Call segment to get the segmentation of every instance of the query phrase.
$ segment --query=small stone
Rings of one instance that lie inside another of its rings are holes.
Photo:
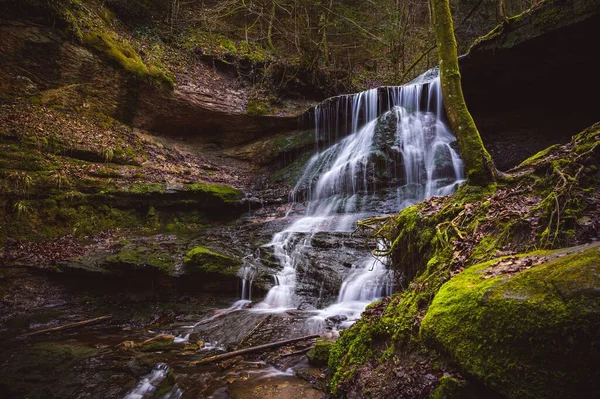
[[[196,344],[191,344],[189,345],[185,345],[183,349],[183,351],[187,352],[188,351],[197,351],[200,347]]]
[[[117,345],[117,349],[125,351],[127,351],[135,349],[136,345],[134,341],[128,340],[130,341],[125,341]]]
[[[334,315],[336,316],[331,316],[325,319],[327,324],[332,324],[337,325],[344,321],[345,321],[349,318],[347,316],[343,315]]]
[[[140,348],[141,351],[146,352],[163,351],[168,349],[173,343],[175,339],[174,335],[164,334],[160,334],[141,343]]]
[[[198,340],[196,343],[196,344],[199,348],[203,348],[205,346],[205,342],[202,340]]]

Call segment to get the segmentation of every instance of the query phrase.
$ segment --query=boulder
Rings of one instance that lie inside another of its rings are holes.
[[[600,393],[597,383],[600,379],[600,370],[597,366],[600,353],[600,246],[596,244],[552,253],[542,256],[534,254],[520,256],[518,261],[493,261],[474,266],[459,274],[444,285],[437,294],[422,322],[420,333],[426,345],[448,355],[466,373],[474,376],[490,388],[509,398],[535,398],[598,397]]]

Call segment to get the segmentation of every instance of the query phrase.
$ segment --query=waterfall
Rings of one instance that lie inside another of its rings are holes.
[[[136,387],[125,396],[124,399],[141,399],[155,397],[158,390],[163,382],[167,379],[170,367],[163,363],[156,364],[151,373],[143,377]],[[183,396],[183,392],[175,385],[171,389],[160,396],[161,398],[170,399],[179,399]]]
[[[327,100],[314,109],[315,142],[329,142],[327,148],[319,148],[307,163],[290,196],[293,201],[307,202],[305,213],[282,231],[275,234],[269,244],[282,269],[274,275],[274,285],[256,309],[280,310],[297,306],[295,294],[298,267],[303,261],[303,249],[310,247],[312,234],[323,231],[338,232],[352,231],[357,220],[370,216],[396,212],[405,207],[433,196],[450,194],[464,179],[463,164],[455,148],[456,140],[444,120],[439,77],[436,70],[431,70],[405,86],[374,89],[353,95],[342,96]],[[352,266],[352,270],[341,286],[337,303],[322,311],[315,318],[322,321],[331,316],[343,315],[340,320],[356,318],[367,304],[393,291],[393,276],[386,266],[387,259],[375,258],[369,255]]]

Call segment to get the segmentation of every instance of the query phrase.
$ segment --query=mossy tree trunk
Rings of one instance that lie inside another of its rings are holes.
[[[496,170],[490,155],[485,148],[478,130],[465,102],[461,84],[461,77],[458,62],[457,48],[449,0],[431,0],[434,27],[437,45],[443,99],[450,125],[457,137],[460,150],[467,173],[467,177],[470,183],[476,185],[486,185],[494,181],[496,177]]]

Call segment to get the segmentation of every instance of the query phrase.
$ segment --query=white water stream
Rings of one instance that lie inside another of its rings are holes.
[[[402,170],[403,176],[393,176],[397,186],[386,187],[387,192],[395,192],[395,211],[433,196],[450,194],[464,179],[462,161],[453,146],[455,138],[440,116],[443,111],[439,79],[435,73],[430,71],[406,86],[385,88],[387,111],[380,115],[382,106],[381,90],[373,89],[354,95],[341,97],[347,116],[344,126],[349,128],[348,134],[327,148],[317,152],[309,161],[291,194],[292,201],[307,200],[306,210],[303,216],[275,235],[267,246],[272,248],[282,270],[274,275],[274,285],[261,303],[253,308],[263,311],[279,311],[297,306],[296,289],[298,267],[303,261],[301,248],[311,245],[312,235],[318,232],[348,232],[354,229],[356,221],[369,216],[383,213],[374,181],[376,168],[376,153],[381,151],[381,144],[377,149],[375,142],[381,142],[382,129],[380,125],[391,120],[395,129],[390,143],[389,128],[385,151],[396,154],[395,171]],[[341,286],[337,302],[319,312],[309,321],[314,329],[322,328],[329,317],[336,316],[342,327],[355,321],[369,303],[393,291],[393,273],[386,268],[387,259],[376,259],[370,255],[355,263]],[[336,139],[340,129],[339,106],[333,112],[323,104],[315,108],[316,140],[330,134],[333,126]],[[244,282],[244,293],[250,290]]]

